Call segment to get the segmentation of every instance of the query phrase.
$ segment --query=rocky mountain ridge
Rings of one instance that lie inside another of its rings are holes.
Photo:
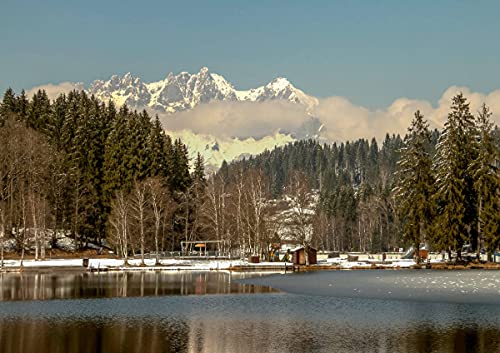
[[[295,87],[285,78],[281,77],[276,78],[267,84],[254,89],[246,90],[236,90],[232,84],[219,74],[209,72],[208,68],[204,67],[197,73],[193,74],[182,72],[176,75],[171,73],[163,80],[147,83],[129,73],[122,76],[114,75],[108,80],[95,80],[87,90],[101,100],[106,102],[111,100],[119,106],[126,104],[132,108],[138,109],[149,108],[158,112],[174,113],[190,109],[200,104],[216,101],[245,102],[259,102],[280,99],[303,105],[307,107],[312,107],[318,104],[318,100]]]

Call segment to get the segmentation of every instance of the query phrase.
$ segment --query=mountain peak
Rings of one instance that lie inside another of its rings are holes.
[[[135,108],[148,108],[162,112],[174,113],[192,108],[199,104],[203,104],[212,101],[247,101],[258,102],[277,99],[286,100],[291,102],[308,106],[315,103],[315,98],[309,96],[293,86],[287,78],[278,77],[270,81],[267,85],[245,91],[236,90],[233,85],[221,75],[214,73],[210,73],[207,67],[203,66],[198,73],[192,74],[183,71],[176,75],[170,72],[164,80],[144,84],[139,77],[135,77],[129,72],[122,76],[113,75],[108,81],[94,81],[89,88],[89,92],[104,101],[112,100],[118,105],[126,104],[131,105]]]
[[[268,84],[274,87],[281,88],[286,88],[286,87],[291,85],[290,81],[286,78],[282,77],[278,77],[274,79]]]

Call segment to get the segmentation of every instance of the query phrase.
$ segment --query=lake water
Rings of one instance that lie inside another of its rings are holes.
[[[500,352],[500,296],[490,284],[500,279],[497,272],[471,271],[467,272],[371,271],[336,271],[303,274],[279,275],[244,279],[248,274],[229,274],[225,272],[160,272],[83,274],[77,273],[39,274],[0,274],[0,352],[34,352],[38,353],[79,352],[357,352]],[[428,291],[441,294],[436,302]],[[473,276],[474,285],[468,286],[469,276]],[[283,289],[279,292],[271,290],[268,285]],[[454,296],[452,289],[461,293]]]

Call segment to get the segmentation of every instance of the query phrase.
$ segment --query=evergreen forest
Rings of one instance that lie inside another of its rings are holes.
[[[270,244],[288,242],[310,246],[327,251],[382,252],[425,243],[433,250],[457,254],[460,260],[462,247],[469,243],[477,253],[483,249],[491,255],[500,246],[500,130],[490,122],[491,112],[484,104],[479,112],[471,112],[466,98],[461,94],[454,97],[443,130],[431,130],[424,116],[417,110],[405,136],[387,134],[383,141],[361,139],[339,143],[323,143],[313,140],[303,140],[245,159],[223,164],[215,174],[206,175],[202,156],[189,161],[187,145],[166,135],[157,117],[99,101],[83,92],[74,91],[51,101],[43,90],[28,98],[23,90],[18,96],[8,88],[0,105],[0,248],[3,263],[5,243],[10,241],[22,258],[28,252],[37,259],[46,257],[47,249],[53,249],[62,235],[73,240],[75,251],[83,250],[92,245],[112,250],[121,257],[155,255],[158,261],[161,252],[194,251],[181,246],[181,242],[217,240],[217,253],[240,255],[258,254],[267,257]]]

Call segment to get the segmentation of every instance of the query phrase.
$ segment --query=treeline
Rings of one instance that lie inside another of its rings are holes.
[[[270,198],[289,196],[290,185],[298,172],[302,174],[310,188],[315,189],[320,198],[314,208],[314,215],[306,219],[311,228],[308,244],[326,250],[355,251],[388,251],[398,247],[411,245],[417,248],[424,243],[439,251],[457,252],[460,259],[462,246],[469,242],[475,250],[486,248],[490,254],[500,245],[500,206],[499,161],[500,131],[488,120],[491,114],[486,106],[475,117],[470,113],[468,104],[462,94],[454,98],[444,129],[431,131],[418,111],[405,137],[387,135],[380,147],[375,139],[322,145],[315,141],[299,141],[247,159],[223,165],[218,174],[225,182],[227,188],[234,189],[239,177],[251,172],[262,172]]]
[[[3,259],[3,239],[15,238],[19,252],[34,246],[36,258],[43,257],[47,241],[55,242],[57,232],[61,232],[74,238],[78,248],[90,241],[96,244],[104,244],[103,239],[116,240],[111,246],[119,245],[116,226],[116,200],[125,194],[129,201],[138,190],[149,184],[148,208],[155,209],[155,204],[150,202],[152,191],[163,200],[168,196],[176,199],[192,187],[196,175],[190,174],[187,147],[179,140],[173,141],[164,132],[157,118],[152,120],[147,112],[130,111],[125,105],[117,110],[112,102],[105,104],[83,92],[74,91],[50,101],[44,91],[39,91],[29,100],[23,91],[18,97],[10,88],[5,93],[0,108],[0,206],[1,237],[0,244]],[[139,226],[133,202],[127,202],[127,212],[129,237],[135,238],[133,226]],[[176,232],[181,226],[171,219],[161,221],[169,223],[169,228],[161,231]],[[203,175],[203,170],[197,170],[198,175]],[[33,238],[34,244],[26,243]]]
[[[243,161],[232,163],[227,169],[221,168],[220,174],[226,174],[230,183],[233,178],[234,170],[245,169],[261,170],[269,182],[272,198],[279,198],[287,194],[291,178],[298,172],[303,173],[310,187],[317,190],[320,198],[315,208],[315,217],[311,220],[314,230],[312,245],[324,250],[353,251],[387,251],[400,245],[400,232],[392,190],[400,150],[403,146],[403,139],[398,135],[387,135],[380,147],[375,139],[370,141],[365,139],[337,144],[321,144],[314,140],[298,141]],[[434,139],[437,140],[438,133],[434,132]]]
[[[410,245],[431,244],[435,250],[459,251],[465,243],[472,243],[475,249],[487,248],[490,253],[500,245],[499,216],[499,130],[492,127],[486,107],[474,118],[463,95],[454,97],[444,131],[431,131],[418,111],[405,137],[387,134],[380,146],[374,138],[326,145],[311,140],[299,141],[247,159],[223,164],[216,174],[206,177],[203,160],[200,155],[190,163],[186,146],[179,140],[173,141],[164,132],[157,118],[153,119],[145,112],[130,111],[126,106],[116,109],[112,102],[105,104],[82,92],[75,91],[51,101],[42,90],[28,100],[23,91],[18,97],[9,88],[0,105],[0,249],[3,258],[4,239],[14,239],[19,252],[34,249],[35,258],[43,258],[47,242],[56,243],[58,234],[70,235],[79,249],[89,242],[113,248],[126,259],[132,254],[154,252],[156,256],[163,251],[194,250],[188,246],[181,249],[181,241],[217,240],[210,250],[223,254],[268,256],[271,244],[285,243],[316,247],[323,250],[379,252]]]

